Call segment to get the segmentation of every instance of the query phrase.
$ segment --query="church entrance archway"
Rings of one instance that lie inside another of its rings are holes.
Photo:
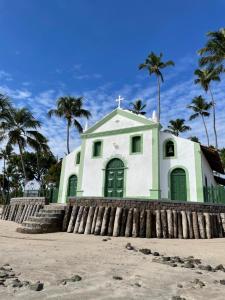
[[[115,158],[108,162],[105,172],[106,172],[105,177],[105,197],[123,197],[124,191],[124,164],[121,159]]]
[[[187,201],[187,192],[186,175],[185,170],[181,168],[177,168],[172,171],[170,176],[171,176],[170,180],[171,184],[171,200],[186,201]]]
[[[75,175],[73,175],[69,177],[68,184],[67,196],[69,197],[76,196],[77,188],[77,176]]]

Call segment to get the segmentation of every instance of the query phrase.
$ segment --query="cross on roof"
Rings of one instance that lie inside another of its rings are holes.
[[[121,102],[125,99],[123,98],[119,95],[118,99],[116,99],[116,102],[118,102],[118,108],[122,107],[121,106]]]

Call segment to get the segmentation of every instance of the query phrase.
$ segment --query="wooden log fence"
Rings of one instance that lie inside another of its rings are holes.
[[[219,237],[225,237],[225,213],[213,213],[170,210],[171,209],[163,210],[157,210],[133,208],[102,206],[98,207],[92,206],[78,206],[74,205],[70,217],[68,225],[67,232],[71,232],[83,234],[92,234],[104,236],[116,236],[151,238],[169,238],[192,239],[209,239]]]

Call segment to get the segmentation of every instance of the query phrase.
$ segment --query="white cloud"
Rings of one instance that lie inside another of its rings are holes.
[[[8,74],[10,73],[3,71],[5,70],[0,70],[0,80],[11,81],[14,79],[12,77],[11,74]]]

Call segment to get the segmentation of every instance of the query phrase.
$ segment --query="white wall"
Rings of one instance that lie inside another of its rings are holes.
[[[190,201],[197,201],[196,181],[195,170],[195,163],[194,142],[178,137],[168,133],[160,132],[160,172],[161,194],[162,198],[168,199],[169,191],[169,186],[168,179],[170,170],[176,167],[185,167],[188,171],[190,191]],[[164,141],[171,138],[176,142],[177,154],[176,158],[164,158],[163,151],[163,147]]]
[[[217,185],[216,181],[215,181],[213,173],[211,168],[203,153],[202,154],[202,167],[203,183],[204,187],[205,185],[205,177],[207,177],[207,179],[208,187],[215,186]]]
[[[133,197],[138,196],[149,197],[152,179],[151,169],[152,163],[151,159],[152,157],[152,146],[151,142],[152,134],[152,130],[142,132],[133,134],[124,134],[108,136],[100,138],[103,142],[103,152],[101,158],[92,158],[92,150],[93,142],[100,139],[91,138],[86,140],[85,162],[84,163],[82,188],[84,196],[104,196],[104,169],[108,161],[114,157],[118,157],[122,159],[127,167],[126,171],[126,176],[125,197]],[[130,136],[141,134],[143,135],[143,153],[139,154],[130,154]]]

